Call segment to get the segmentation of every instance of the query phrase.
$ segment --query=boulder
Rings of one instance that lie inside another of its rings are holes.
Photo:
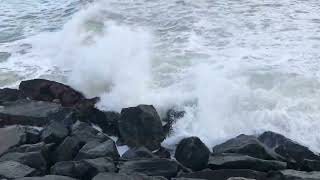
[[[62,105],[65,106],[73,106],[78,103],[82,100],[85,99],[83,95],[69,86],[56,82],[43,79],[34,79],[32,80],[22,81],[19,86],[19,89],[28,97],[35,100],[40,101],[49,101],[51,102],[56,99],[59,99]]]
[[[298,166],[301,166],[301,164],[305,159],[314,160],[320,160],[319,156],[315,154],[306,147],[299,144],[283,136],[283,135],[269,131],[262,134],[257,138],[268,147],[281,156],[281,159],[284,159],[285,161],[298,164]]]
[[[115,136],[119,137],[120,134],[119,131],[118,123],[120,118],[120,114],[116,112],[104,112],[94,108],[87,118],[90,122],[97,125],[101,128],[104,133],[110,136]]]
[[[28,176],[32,176],[32,175],[36,174],[36,170],[30,167],[19,163],[20,162],[10,161],[3,161],[5,162],[0,162],[0,178],[9,179],[13,179],[20,178]]]
[[[172,130],[172,125],[179,119],[183,117],[184,117],[185,111],[173,109],[170,109],[167,113],[166,119],[165,117],[163,120],[166,124],[163,127],[164,132],[166,136],[169,136]]]
[[[4,88],[5,89],[0,89],[0,104],[5,103],[3,102],[16,101],[22,99],[26,99],[26,96],[21,91],[16,89]]]
[[[48,120],[50,121],[54,121],[62,123],[65,126],[69,128],[71,128],[74,123],[78,120],[78,115],[77,111],[73,108],[65,107],[61,107],[56,111],[48,115]]]
[[[55,144],[46,144],[43,142],[39,142],[41,143],[33,144],[26,144],[12,148],[7,152],[17,152],[22,153],[29,152],[42,151],[42,153],[46,156],[48,156],[48,153],[52,151],[54,147]]]
[[[119,172],[121,173],[130,174],[134,174],[138,173],[145,174],[149,176],[162,176],[168,178],[175,177],[179,171],[179,167],[177,163],[173,160],[165,159],[153,158],[148,159],[134,160],[133,160],[125,162],[121,164],[120,163]]]
[[[105,135],[96,129],[91,126],[90,124],[82,122],[78,123],[77,123],[72,126],[72,130],[71,135],[77,137],[80,141],[82,143],[87,143],[93,141],[102,142],[108,140],[109,138]]]
[[[161,146],[159,150],[158,148],[158,150],[153,152],[154,155],[160,158],[165,158],[170,159],[171,158],[171,154],[169,150]]]
[[[130,175],[119,173],[100,173],[91,180],[167,180],[167,179],[163,177],[159,177],[155,176],[155,177],[148,176],[141,174],[130,174]]]
[[[210,180],[227,180],[230,178],[235,177],[239,177],[252,179],[259,180],[266,180],[267,174],[263,172],[253,171],[255,170],[243,169],[222,169],[220,170],[205,170],[191,173],[183,174],[179,175],[179,177],[192,178],[196,178]]]
[[[51,174],[67,176],[81,179],[86,180],[90,180],[99,173],[104,172],[113,172],[117,171],[115,165],[111,159],[105,158],[98,158],[96,159],[92,159],[77,161],[69,161],[59,162],[55,164],[55,165],[51,167]]]
[[[69,131],[62,123],[54,121],[51,121],[43,130],[41,134],[41,140],[46,143],[59,143],[64,140],[64,139],[67,135],[68,137]]]
[[[146,148],[144,147],[134,147],[136,148],[132,148],[126,151],[122,156],[123,159],[141,159],[148,158],[152,158],[156,157],[152,154],[153,153]]]
[[[234,153],[246,155],[253,157],[260,158],[258,159],[272,160],[276,159],[276,155],[272,154],[267,147],[258,140],[255,136],[251,136],[245,135],[242,134],[221,144],[214,147],[213,148],[213,154],[230,153]]]
[[[6,152],[11,148],[19,145],[22,144],[26,143],[26,138],[24,130],[21,127],[17,126],[10,126],[12,127],[0,128],[0,150],[0,155]]]
[[[279,171],[269,173],[268,178],[268,180],[270,179],[271,180],[319,180],[320,178],[320,173],[319,171],[309,172],[298,171],[289,169],[285,170]]]
[[[39,129],[31,127],[24,127],[24,130],[26,138],[26,144],[34,144],[39,143],[41,138],[40,139],[41,131]]]
[[[47,176],[37,177],[27,177],[15,179],[18,180],[78,180],[70,177],[65,176],[53,175],[45,175]]]
[[[133,147],[137,147],[144,146],[151,150],[155,150],[160,148],[160,144],[165,138],[162,126],[162,123],[158,114],[155,108],[151,105],[138,105],[140,106],[127,108],[122,109],[120,118],[119,122],[119,126],[120,136],[128,146]]]
[[[92,141],[85,144],[80,150],[75,159],[77,160],[86,159],[92,159],[102,157],[109,157],[113,159],[117,159],[119,158],[119,154],[116,146],[114,141],[111,139],[109,139],[103,142],[93,141]]]
[[[301,161],[301,164],[299,168],[301,169],[299,170],[306,171],[320,171],[320,161],[316,160],[312,160],[306,159],[305,160],[304,159],[302,163]]]
[[[175,156],[176,160],[180,162],[183,165],[196,171],[201,170],[206,168],[209,158],[210,152],[207,146],[197,137],[190,137],[184,139],[180,141],[177,147],[175,152]]]
[[[208,167],[214,170],[219,169],[249,169],[253,170],[266,172],[274,170],[281,170],[286,169],[287,165],[287,163],[273,160],[263,160],[245,155],[226,153],[224,154],[220,154],[212,156],[210,156]]]
[[[55,162],[65,161],[69,161],[75,158],[83,144],[80,141],[77,137],[73,136],[69,136],[64,139],[64,140],[56,149],[53,154],[52,161]]]
[[[47,124],[48,122],[48,118],[49,114],[56,112],[60,107],[60,105],[52,103],[46,102],[27,100],[17,100],[19,101],[10,102],[3,105],[4,106],[0,108],[0,127],[3,126],[14,125],[18,124],[20,125],[39,126],[43,126]]]

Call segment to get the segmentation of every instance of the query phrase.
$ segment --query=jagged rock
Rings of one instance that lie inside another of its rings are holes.
[[[148,159],[136,160],[127,161],[120,165],[119,170],[120,173],[131,174],[140,173],[145,174],[149,176],[163,176],[167,178],[175,177],[179,171],[179,167],[177,163],[173,160],[165,159],[152,158]]]
[[[193,178],[196,178],[210,180],[227,180],[228,178],[235,177],[240,177],[258,180],[266,180],[267,174],[263,172],[253,171],[255,170],[241,169],[224,169],[220,170],[205,170],[191,173],[183,174],[179,175],[179,177]]]
[[[152,153],[154,154],[154,155],[160,158],[165,158],[170,159],[171,157],[170,151],[167,149],[163,147],[159,147],[161,148],[156,151]]]
[[[54,165],[51,169],[51,174],[62,175],[81,179],[85,180],[89,180],[91,179],[99,173],[104,172],[113,172],[117,171],[115,165],[111,159],[105,158],[98,158],[96,159],[90,159],[78,161],[69,161],[59,162]]]
[[[82,144],[78,138],[73,136],[69,136],[64,139],[64,140],[57,148],[54,152],[53,155],[52,160],[53,162],[68,161],[74,159],[77,154],[82,146]]]
[[[259,171],[267,172],[273,170],[279,170],[286,169],[287,165],[285,162],[283,162],[272,160],[263,160],[252,157],[245,155],[226,153],[224,154],[220,154],[212,156],[210,156],[208,167],[214,170],[219,169],[249,169]]]
[[[84,159],[90,159],[102,157],[109,157],[113,159],[117,159],[119,158],[119,154],[114,141],[111,139],[109,139],[103,142],[93,141],[92,141],[85,144],[80,150],[75,159],[77,160]]]
[[[78,180],[70,177],[65,176],[53,175],[45,175],[47,176],[37,177],[27,177],[15,179],[18,180]]]
[[[99,110],[95,108],[96,109],[93,109],[88,118],[90,122],[91,122],[97,125],[101,128],[103,132],[110,136],[115,136],[119,137],[120,134],[119,131],[118,123],[120,118],[120,114],[116,112],[104,112]]]
[[[275,172],[271,172],[268,176],[268,180],[270,179],[271,180],[319,180],[320,178],[320,173],[319,171],[309,172],[298,171],[289,169],[285,170]]]
[[[1,103],[12,101],[16,101],[20,99],[26,99],[26,96],[21,91],[16,89],[4,88],[5,89],[0,89],[0,104],[3,104]]]
[[[215,154],[228,153],[234,153],[246,155],[253,157],[255,157],[261,159],[272,160],[276,159],[275,155],[270,152],[266,146],[259,141],[256,137],[252,136],[244,135],[242,134],[221,144],[214,147],[213,148],[213,153]]]
[[[26,144],[35,144],[41,141],[39,140],[41,139],[40,137],[41,133],[40,130],[32,127],[25,127],[25,131],[23,132],[25,132],[26,140]]]
[[[37,101],[27,100],[17,100],[19,101],[10,102],[3,105],[4,106],[0,108],[0,127],[3,126],[14,125],[18,124],[21,125],[38,126],[42,126],[46,125],[49,121],[48,118],[49,114],[56,112],[60,107],[61,106],[53,103]]]
[[[300,170],[305,171],[320,171],[320,161],[316,160],[312,160],[307,159],[303,160],[303,162],[301,162],[300,169]]]
[[[12,127],[0,128],[0,155],[6,152],[11,148],[22,144],[26,143],[26,136],[25,132],[23,128],[18,126],[10,126]]]
[[[121,116],[119,122],[119,129],[121,137],[128,146],[133,147],[137,147],[144,146],[151,150],[155,150],[160,148],[160,144],[165,138],[162,126],[162,123],[158,114],[155,108],[151,105],[140,105],[136,107],[124,108],[121,112]]]
[[[7,161],[15,161],[33,168],[40,170],[41,172],[45,172],[47,169],[47,163],[48,165],[45,155],[45,150],[40,148],[37,150],[26,152],[9,152],[0,157],[0,162]]]
[[[36,174],[36,170],[30,167],[19,163],[20,162],[10,161],[3,161],[5,162],[0,162],[0,178],[11,179],[20,178],[28,176],[32,176],[32,175]]]
[[[190,137],[184,139],[180,141],[177,147],[175,152],[175,156],[176,160],[180,162],[183,165],[194,170],[201,170],[207,167],[207,165],[209,158],[210,152],[207,146],[197,137]]]
[[[51,121],[43,130],[41,136],[41,140],[45,142],[46,143],[60,143],[67,135],[68,137],[69,131],[62,123],[54,121]]]
[[[22,81],[19,86],[19,89],[27,96],[32,99],[39,101],[52,101],[55,99],[59,99],[62,105],[65,106],[73,106],[78,103],[85,98],[81,93],[75,90],[69,86],[56,82],[43,79],[34,79],[32,80]]]
[[[123,159],[138,159],[151,158],[156,157],[152,154],[153,153],[146,148],[144,147],[134,147],[136,148],[132,148],[125,152],[122,156]]]
[[[167,113],[167,115],[165,119],[163,119],[164,123],[165,121],[166,123],[163,127],[164,132],[166,136],[169,136],[171,131],[172,131],[172,126],[176,121],[176,120],[181,118],[184,117],[185,111],[178,110],[174,109],[170,109]]]
[[[281,156],[281,158],[288,162],[295,163],[297,163],[300,167],[302,162],[306,159],[313,160],[320,160],[320,157],[315,154],[306,147],[303,146],[287,138],[282,135],[269,131],[262,134],[257,138],[268,147],[272,149],[273,151]]]
[[[39,142],[41,143],[33,144],[26,144],[16,147],[12,148],[7,152],[17,152],[22,153],[29,152],[42,151],[42,153],[46,156],[47,156],[49,152],[53,150],[54,146],[54,144],[46,144],[43,142]]]
[[[91,126],[90,124],[82,122],[78,123],[77,123],[72,126],[72,130],[71,135],[76,137],[83,143],[87,143],[93,141],[101,142],[105,141],[109,139],[107,136],[100,132],[96,129]]]
[[[48,117],[49,121],[54,121],[62,123],[65,126],[69,128],[76,122],[78,118],[78,114],[76,110],[74,108],[62,107],[60,108],[54,112],[49,114]]]
[[[141,174],[130,174],[130,175],[119,173],[100,173],[91,180],[167,180],[167,179],[163,177],[159,177],[155,176],[155,177],[148,176]]]

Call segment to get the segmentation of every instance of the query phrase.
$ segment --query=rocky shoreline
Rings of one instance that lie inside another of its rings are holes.
[[[39,180],[161,180],[169,179],[176,180],[206,179],[211,180],[243,180],[247,179],[264,180],[320,180],[320,156],[307,148],[279,134],[268,131],[258,136],[248,135],[240,135],[210,149],[197,137],[187,137],[178,143],[174,153],[161,146],[161,142],[169,135],[173,123],[185,113],[169,110],[165,119],[160,118],[155,108],[151,105],[141,105],[134,107],[123,108],[121,113],[101,111],[94,107],[100,98],[88,99],[81,93],[66,85],[57,82],[41,79],[35,79],[21,82],[18,89],[0,89],[0,179]],[[130,148],[120,156],[117,146],[125,145]]]

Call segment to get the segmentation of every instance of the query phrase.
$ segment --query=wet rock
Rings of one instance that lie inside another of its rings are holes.
[[[69,130],[61,123],[55,121],[51,121],[43,130],[41,136],[41,140],[45,142],[46,143],[59,143],[64,140],[65,137],[68,136],[69,132]]]
[[[96,129],[91,126],[90,124],[82,122],[78,123],[77,123],[72,126],[72,130],[71,135],[76,137],[83,143],[87,143],[93,141],[102,142],[108,140],[109,138],[105,135]]]
[[[232,177],[239,177],[252,179],[259,180],[266,180],[267,174],[263,172],[253,171],[255,170],[241,169],[224,169],[220,170],[205,170],[191,173],[183,174],[179,175],[179,177],[192,178],[196,178],[210,180],[227,180]]]
[[[163,127],[164,132],[166,136],[169,136],[171,131],[172,131],[172,125],[179,119],[183,117],[184,117],[185,111],[173,109],[170,109],[167,113],[167,115],[165,119],[163,119],[164,123],[165,121],[166,123]]]
[[[19,89],[27,96],[32,99],[39,101],[48,101],[52,102],[55,99],[59,99],[62,105],[65,106],[73,106],[78,103],[82,100],[85,99],[83,95],[69,86],[56,82],[43,79],[34,79],[32,80],[22,81],[19,86]]]
[[[267,172],[273,170],[281,170],[286,169],[287,165],[285,162],[283,162],[272,160],[263,160],[252,157],[245,155],[227,153],[225,154],[221,154],[212,156],[211,155],[209,160],[208,167],[214,170],[217,169],[249,169],[259,171]]]
[[[0,162],[0,178],[11,179],[20,178],[28,176],[32,176],[32,175],[36,174],[36,170],[28,166],[22,164],[18,162],[12,161],[3,161],[5,162]]]
[[[265,145],[260,142],[256,137],[252,136],[244,135],[242,134],[221,144],[214,147],[213,148],[213,153],[215,154],[228,153],[234,153],[246,155],[253,157],[260,158],[258,159],[272,160],[276,159],[275,155],[272,154]]]
[[[90,122],[97,125],[101,128],[103,132],[110,136],[115,136],[119,137],[120,134],[119,131],[118,123],[120,118],[120,114],[116,112],[104,112],[99,110],[95,108],[96,109],[93,109],[89,117],[88,118]]]
[[[74,108],[62,107],[56,111],[48,115],[48,118],[50,122],[53,121],[58,122],[64,125],[65,127],[70,128],[71,128],[74,123],[78,120],[78,116],[77,112]]]
[[[37,177],[27,177],[16,179],[17,180],[78,180],[70,177],[65,176],[53,175],[45,175],[47,176]]]
[[[162,177],[154,177],[148,176],[141,174],[130,174],[130,175],[119,173],[100,173],[91,180],[167,180],[166,178]]]
[[[306,159],[302,161],[300,166],[300,170],[305,171],[320,171],[320,161],[316,160],[312,160]]]
[[[33,144],[26,144],[16,147],[12,148],[7,152],[18,152],[22,153],[29,152],[41,151],[45,154],[49,153],[48,152],[53,150],[54,146],[54,144],[46,144],[43,142],[39,142],[41,143]]]
[[[192,178],[173,178],[170,180],[203,180],[205,179]]]
[[[228,180],[256,180],[254,179],[250,179],[252,178],[248,179],[250,178],[236,177],[232,177],[227,179]]]
[[[161,148],[156,151],[152,153],[154,154],[154,155],[160,158],[165,158],[170,159],[171,157],[170,151],[167,149],[163,147],[159,147]]]
[[[68,161],[74,159],[77,154],[82,146],[82,144],[78,138],[73,136],[69,136],[64,139],[64,140],[57,148],[54,152],[53,155],[52,160],[53,162]]]
[[[281,156],[281,159],[283,159],[288,162],[293,162],[298,164],[298,166],[301,166],[301,164],[305,159],[314,160],[320,160],[320,158],[306,147],[299,144],[283,136],[283,135],[269,131],[262,134],[257,138],[268,147]]]
[[[131,147],[137,147],[144,146],[151,150],[155,150],[160,148],[160,143],[165,139],[161,121],[159,116],[155,108],[151,105],[140,105],[136,107],[124,108],[121,112],[121,116],[119,122],[119,128],[120,134],[122,138],[127,145]]]
[[[114,141],[110,139],[107,140],[103,142],[93,141],[92,141],[85,144],[80,150],[75,159],[77,160],[84,159],[90,159],[102,157],[109,157],[113,159],[117,159],[119,158],[119,154]]]
[[[81,179],[85,180],[89,180],[91,179],[99,173],[104,172],[113,172],[117,171],[115,165],[111,159],[105,158],[98,158],[96,159],[92,159],[77,161],[69,161],[59,162],[54,165],[51,169],[51,174],[62,175]]]
[[[275,172],[271,172],[268,176],[268,180],[270,179],[271,180],[319,180],[320,178],[320,172],[318,171],[311,172],[307,172],[292,170],[286,169],[288,170],[284,170]]]
[[[39,129],[31,127],[25,127],[25,131],[23,132],[25,132],[26,140],[26,144],[34,144],[39,143],[41,138],[40,137],[41,133]]]
[[[178,164],[173,160],[165,159],[151,158],[149,159],[135,160],[127,161],[120,165],[119,170],[120,173],[130,174],[134,174],[138,173],[145,174],[149,176],[162,176],[168,178],[174,177],[177,175],[179,168]]]
[[[183,165],[194,170],[201,170],[207,167],[207,165],[209,158],[210,152],[207,146],[197,137],[190,137],[184,139],[180,141],[177,147],[175,152],[175,156],[176,160],[180,162]]]
[[[4,88],[5,89],[0,89],[0,104],[5,103],[3,102],[16,101],[22,99],[26,99],[26,96],[21,91],[16,89]]]
[[[0,127],[3,126],[20,124],[19,125],[39,126],[43,126],[47,124],[49,120],[48,119],[49,114],[56,112],[60,107],[61,106],[53,103],[28,100],[20,100],[16,101],[7,103],[0,108]]]
[[[17,146],[26,142],[26,137],[23,128],[16,126],[10,126],[12,127],[0,128],[0,155],[6,152],[11,148]]]
[[[138,159],[151,158],[156,157],[152,154],[153,153],[146,148],[144,147],[134,147],[136,148],[132,148],[125,152],[122,156],[123,159]]]

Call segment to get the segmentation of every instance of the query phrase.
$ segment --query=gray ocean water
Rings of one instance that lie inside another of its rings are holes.
[[[20,80],[42,77],[64,82],[82,91],[88,96],[99,96],[103,98],[98,107],[102,109],[119,111],[123,107],[136,105],[141,103],[154,104],[162,116],[166,110],[174,107],[187,111],[186,115],[174,125],[174,134],[163,143],[169,147],[184,136],[197,135],[210,146],[241,133],[253,134],[268,130],[276,131],[310,147],[316,151],[320,151],[320,83],[319,79],[320,61],[320,0],[265,0],[261,1],[251,0],[160,0],[98,0],[94,1],[74,0],[0,0],[0,87],[16,87]]]

